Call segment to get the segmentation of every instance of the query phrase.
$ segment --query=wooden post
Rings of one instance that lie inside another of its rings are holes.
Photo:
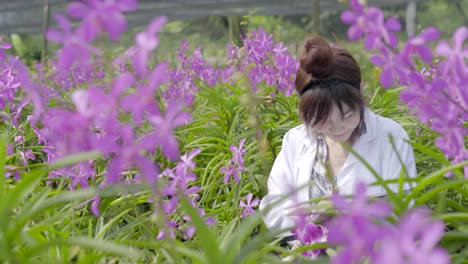
[[[228,18],[227,16],[228,26],[228,38],[229,42],[234,44],[238,46],[242,46],[241,32],[240,25],[240,20],[239,16],[229,16]]]
[[[313,20],[314,22],[314,33],[319,34],[320,34],[320,0],[314,0]]]
[[[48,42],[47,37],[46,37],[49,26],[50,18],[50,4],[48,0],[44,0],[43,15],[43,48],[41,54],[41,62],[44,63],[47,61],[48,51]]]
[[[230,15],[228,18],[227,16],[228,26],[228,39],[229,43],[233,43],[234,41],[234,30],[233,19]]]
[[[414,35],[415,34],[416,26],[416,2],[414,1],[412,1],[407,3],[406,12],[406,29],[408,37],[410,37]]]

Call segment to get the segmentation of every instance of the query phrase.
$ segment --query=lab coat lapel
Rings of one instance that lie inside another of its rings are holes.
[[[304,140],[304,144],[305,148],[303,148],[303,152],[299,156],[296,164],[298,164],[297,173],[297,179],[296,186],[299,188],[298,193],[298,198],[300,202],[304,202],[310,200],[309,195],[309,187],[311,183],[310,181],[311,177],[312,169],[316,153],[317,143],[309,134]]]

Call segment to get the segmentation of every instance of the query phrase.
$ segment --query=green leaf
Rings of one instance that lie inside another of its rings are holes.
[[[3,137],[3,135],[0,135],[0,194],[3,196],[0,200],[0,216],[1,214],[0,221],[0,262],[8,260],[10,256],[10,248],[9,243],[12,241],[7,241],[5,237],[8,229],[9,217],[10,214],[9,209],[7,206],[6,200],[9,194],[10,193],[6,193],[5,183],[6,185],[5,176],[5,171],[6,149],[6,142]]]
[[[467,240],[468,242],[468,233],[467,231],[463,232],[459,231],[451,231],[443,234],[443,238],[441,238],[445,241],[446,239],[447,241],[454,240],[458,241],[463,240]]]
[[[92,151],[88,152],[85,152],[66,156],[58,159],[51,163],[49,167],[49,170],[53,170],[64,167],[76,164],[80,162],[86,161],[98,158],[102,156],[102,154],[98,151]]]
[[[451,188],[459,186],[463,186],[464,184],[468,184],[468,179],[463,179],[461,180],[451,180],[446,182],[442,184],[435,185],[435,187],[429,191],[420,196],[416,201],[417,204],[424,204],[429,201],[429,200],[434,199],[438,196],[440,192],[451,189]],[[409,196],[414,198],[415,194],[413,194],[413,190],[409,195]]]
[[[134,208],[129,208],[121,212],[116,216],[115,216],[101,228],[100,228],[99,232],[96,236],[97,239],[103,239],[106,234],[107,231],[111,228],[113,224],[117,223],[122,217],[130,212]]]
[[[104,253],[113,255],[133,258],[137,259],[142,257],[142,253],[138,250],[132,247],[127,246],[123,245],[113,242],[104,240],[100,240],[92,238],[77,236],[79,237],[72,237],[64,239],[59,239],[41,243],[34,247],[31,247],[24,251],[24,256],[27,257],[32,258],[40,255],[43,251],[53,247],[62,247],[65,245],[72,246],[74,245]]]
[[[453,171],[468,165],[468,160],[461,163],[453,165],[448,166],[437,171],[432,173],[429,175],[421,179],[413,189],[412,189],[408,195],[408,197],[407,201],[409,201],[413,198],[414,198],[418,197],[421,192],[428,186],[431,184],[435,184],[437,183],[442,179],[446,179],[445,174],[451,171]],[[419,201],[423,203],[429,199],[430,199],[437,193],[432,193],[432,195],[425,194],[426,196],[425,198]]]
[[[207,261],[206,256],[205,256],[201,254],[197,251],[186,247],[184,243],[177,243],[177,247],[175,248],[176,252],[180,253],[180,254],[189,258],[190,258],[192,264],[193,263],[207,263]]]
[[[444,155],[442,153],[434,151],[434,150],[428,147],[418,143],[414,141],[412,141],[411,144],[415,150],[419,151],[426,156],[430,157],[434,159],[440,163],[445,166],[449,166],[450,165],[450,161],[446,159]]]
[[[438,218],[439,218],[447,222],[454,221],[461,221],[468,222],[468,213],[457,212],[455,213],[449,213],[438,216]]]
[[[31,173],[23,175],[21,181],[17,182],[15,188],[7,192],[0,200],[0,213],[5,216],[10,216],[12,211],[18,204],[22,203],[27,196],[38,186],[42,179],[46,171],[42,169],[37,169]],[[0,220],[0,226],[6,227],[10,217],[2,217]]]
[[[243,220],[241,224],[232,235],[225,237],[223,241],[219,243],[226,246],[223,249],[223,253],[226,257],[228,263],[232,262],[235,258],[237,262],[240,261],[240,258],[249,256],[244,249],[242,255],[235,255],[241,252],[237,251],[240,249],[241,245],[253,231],[262,221],[262,219],[259,213],[256,214]]]
[[[5,193],[5,173],[6,173],[5,169],[6,151],[6,141],[2,138],[0,138],[0,193],[3,194]]]
[[[26,224],[33,216],[38,210],[43,202],[47,197],[50,193],[50,189],[45,187],[33,196],[30,200],[26,202],[24,206],[18,208],[16,215],[9,215],[13,221],[9,228],[7,234],[7,238],[19,234]]]
[[[84,248],[86,248],[113,254],[115,255],[122,256],[137,258],[141,257],[143,255],[138,250],[131,247],[126,246],[116,243],[108,241],[89,238],[87,237],[73,237],[65,240],[66,243],[72,245],[78,245]]]
[[[189,215],[196,229],[196,236],[199,238],[201,246],[206,254],[207,259],[207,263],[217,264],[224,263],[224,259],[221,254],[220,250],[217,243],[215,234],[206,226],[203,220],[199,215],[195,208],[192,207],[185,196],[179,190],[180,202],[182,207]]]

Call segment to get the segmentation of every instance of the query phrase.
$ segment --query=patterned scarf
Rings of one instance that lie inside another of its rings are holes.
[[[333,188],[332,184],[328,178],[327,175],[326,160],[327,162],[327,146],[325,141],[323,137],[319,137],[317,141],[317,150],[311,175],[311,180],[312,184],[310,185],[309,192],[311,200],[322,197],[331,195]]]

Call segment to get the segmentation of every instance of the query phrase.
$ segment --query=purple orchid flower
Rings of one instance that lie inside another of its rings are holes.
[[[184,231],[185,237],[190,239],[194,236],[196,229],[194,225],[188,225],[190,226],[186,227]],[[207,217],[204,219],[204,223],[209,226],[214,224],[215,223],[215,219],[212,217]],[[205,213],[204,209],[198,208],[197,211],[200,216],[200,217],[204,217]],[[184,215],[183,218],[184,221],[188,222],[192,222],[191,217],[188,215]]]
[[[166,224],[168,229],[169,235],[171,238],[175,238],[175,234],[174,230],[176,230],[179,226],[179,224],[177,222],[172,219],[171,219],[166,222]],[[162,240],[166,238],[166,234],[164,230],[160,230],[156,238],[158,240]]]
[[[405,44],[400,54],[407,67],[413,67],[415,64],[411,57],[417,55],[423,62],[428,63],[432,63],[433,57],[431,48],[427,44],[430,42],[437,40],[440,36],[439,30],[433,27],[430,27],[425,29],[418,35],[411,37]]]
[[[26,151],[20,151],[21,160],[22,160],[24,166],[27,166],[28,164],[28,160],[35,160],[36,158],[36,157],[33,153],[31,149],[27,149]]]
[[[85,33],[81,27],[73,31],[72,26],[69,20],[63,15],[57,14],[55,17],[55,19],[60,28],[60,31],[53,29],[49,29],[47,33],[47,37],[50,41],[63,44],[63,48],[61,49],[59,58],[58,67],[62,70],[66,70],[75,63],[89,64],[89,60],[90,54],[101,55],[102,53],[100,50],[94,47],[89,44],[85,37]]]
[[[390,204],[382,200],[378,200],[371,203],[368,202],[368,198],[366,194],[367,186],[361,182],[357,184],[355,194],[356,194],[353,198],[352,202],[347,201],[344,197],[338,194],[333,195],[331,199],[335,208],[341,212],[345,213],[351,216],[356,216],[370,218],[384,218],[388,216],[392,213],[392,208]]]
[[[148,117],[149,120],[155,129],[154,135],[155,137],[155,142],[160,146],[162,151],[169,159],[173,160],[177,160],[179,157],[179,146],[176,138],[174,134],[173,135],[173,130],[178,127],[186,124],[192,120],[192,114],[182,111],[182,107],[177,101],[173,101],[168,103],[165,115],[156,115]]]
[[[336,264],[349,263],[359,263],[364,259],[375,254],[374,249],[378,240],[388,232],[388,230],[378,225],[376,221],[381,220],[388,216],[392,213],[392,207],[386,202],[381,200],[369,203],[366,194],[366,185],[360,182],[356,187],[355,195],[351,203],[338,194],[334,194],[331,199],[336,209],[340,212],[339,216],[334,218],[331,222],[327,223],[326,227],[328,231],[328,242],[342,246],[342,248],[331,262]]]
[[[328,232],[326,228],[320,225],[317,225],[311,222],[307,222],[302,226],[297,226],[294,231],[296,238],[300,241],[302,245],[311,245],[319,243],[323,243],[327,242],[327,234]],[[311,259],[315,259],[322,253],[326,250],[324,249],[316,249],[314,250],[308,250],[303,252],[302,255]]]
[[[157,48],[159,43],[159,39],[157,34],[161,29],[167,22],[167,17],[161,16],[163,17],[158,17],[152,20],[148,27],[145,31],[138,33],[135,37],[135,42],[133,59],[133,67],[138,74],[142,77],[146,76],[148,71],[147,66],[150,52]]]
[[[227,47],[228,53],[229,66],[240,72],[248,71],[247,75],[249,79],[252,92],[257,92],[257,86],[262,82],[269,86],[273,87],[287,96],[290,96],[294,90],[294,77],[300,64],[295,59],[288,54],[287,49],[282,43],[275,44],[271,35],[267,34],[263,29],[259,28],[251,32],[243,39],[244,49],[240,49],[229,44]]]
[[[256,198],[252,201],[253,195],[254,194],[250,193],[246,196],[245,201],[243,200],[240,201],[239,206],[244,208],[241,214],[241,217],[245,218],[246,217],[249,215],[253,215],[255,214],[255,210],[252,208],[259,205],[260,200]]]
[[[445,227],[442,221],[430,220],[430,211],[422,209],[414,209],[403,216],[398,225],[398,229],[390,235],[382,239],[381,245],[383,245],[379,250],[373,262],[375,263],[388,264],[392,263],[399,264],[426,264],[446,264],[450,263],[450,257],[445,250],[437,246],[438,242],[443,235]]]
[[[200,148],[196,148],[191,151],[190,152],[183,155],[182,155],[180,159],[182,161],[178,164],[181,164],[182,169],[185,173],[190,169],[194,169],[195,167],[195,163],[193,160],[194,157],[199,154],[202,150]]]
[[[13,102],[18,90],[18,89],[22,84],[18,81],[16,77],[13,73],[11,68],[7,68],[0,72],[0,109],[2,109],[9,103]]]
[[[398,44],[398,39],[393,32],[399,31],[402,27],[396,18],[389,18],[386,22],[382,11],[374,7],[365,8],[357,1],[352,1],[351,6],[352,10],[347,10],[342,13],[341,18],[342,22],[346,24],[351,24],[351,26],[348,30],[348,37],[352,42],[364,37],[364,44],[367,49],[372,50],[380,47],[381,41],[393,48]]]
[[[443,56],[446,56],[447,58],[444,63],[442,71],[443,74],[448,74],[452,72],[455,75],[467,77],[467,73],[463,70],[467,68],[464,62],[467,57],[468,59],[468,47],[464,47],[464,43],[467,38],[468,40],[468,27],[459,27],[453,35],[453,41],[454,45],[453,50],[450,46],[447,41],[443,41],[438,44],[436,48],[436,53]]]
[[[123,97],[121,104],[122,108],[132,115],[133,119],[137,124],[141,124],[145,120],[147,116],[155,116],[160,115],[160,110],[158,104],[154,95],[156,91],[162,84],[166,82],[168,78],[167,74],[168,68],[168,63],[159,63],[154,69],[149,76],[148,83],[138,83],[134,93],[129,94]]]
[[[9,49],[12,47],[11,43],[7,42],[2,42],[4,43],[0,43],[0,56],[0,60],[4,60],[5,56],[4,50]],[[0,42],[2,41],[2,36],[0,36]]]
[[[238,184],[240,182],[240,178],[238,173],[247,170],[243,167],[237,167],[235,164],[231,163],[230,164],[229,168],[222,168],[221,167],[220,172],[225,174],[224,179],[224,184],[226,184],[228,183],[230,178],[233,177],[235,182]]]
[[[238,147],[234,145],[231,146],[230,149],[231,150],[233,155],[232,160],[233,163],[242,167],[246,166],[244,164],[243,155],[245,155],[246,151],[243,147],[244,143],[245,143],[246,139],[241,139]]]

